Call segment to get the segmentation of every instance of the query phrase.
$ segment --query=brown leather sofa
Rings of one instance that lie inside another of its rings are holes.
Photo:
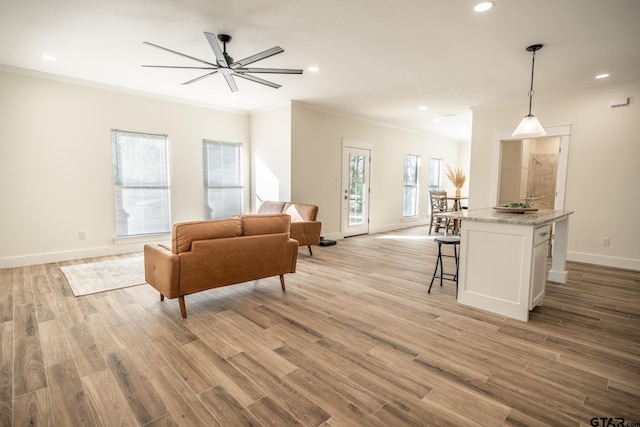
[[[144,247],[145,281],[160,292],[160,300],[178,298],[182,317],[186,319],[185,295],[205,290],[249,281],[279,275],[282,290],[285,290],[284,273],[295,273],[299,243],[289,237],[291,216],[284,214],[273,215],[246,215],[220,220],[178,223],[173,226],[171,248],[155,244],[148,244]]]
[[[309,254],[313,256],[311,246],[320,243],[321,226],[321,222],[317,221],[318,207],[316,205],[275,201],[263,201],[257,211],[258,214],[267,214],[284,213],[290,215],[291,219],[290,237],[298,241],[300,246],[307,246],[309,250]]]

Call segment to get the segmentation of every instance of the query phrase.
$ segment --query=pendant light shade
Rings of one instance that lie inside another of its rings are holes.
[[[542,48],[543,44],[537,44],[526,47],[527,52],[532,52],[532,62],[531,83],[530,90],[528,94],[529,98],[529,112],[522,120],[511,136],[518,138],[531,138],[542,137],[546,135],[546,132],[536,117],[531,113],[532,103],[532,98],[534,94],[533,86],[533,82],[535,59],[535,52]]]
[[[513,137],[524,138],[532,138],[545,136],[546,132],[536,117],[532,115],[526,115],[522,120],[515,130],[512,135]]]

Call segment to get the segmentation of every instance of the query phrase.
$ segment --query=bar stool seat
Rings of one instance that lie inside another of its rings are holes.
[[[454,281],[456,285],[456,299],[458,292],[458,275],[459,259],[458,246],[460,243],[460,236],[439,236],[434,238],[434,242],[438,244],[438,253],[436,261],[436,265],[428,291],[429,294],[430,292],[434,281],[437,275],[438,267],[440,270],[440,286],[442,286],[442,281],[447,280]],[[455,273],[445,273],[443,270],[443,264],[442,257],[448,257],[455,258]],[[442,253],[442,245],[453,246],[453,255]]]

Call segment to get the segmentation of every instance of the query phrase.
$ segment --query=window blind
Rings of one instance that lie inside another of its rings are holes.
[[[121,237],[150,234],[167,233],[171,231],[168,163],[168,144],[166,135],[159,135],[112,130],[112,139],[113,169],[116,217],[116,236]]]
[[[203,140],[203,162],[205,201],[205,219],[220,219],[227,218],[243,213],[242,159],[242,144],[215,141]]]
[[[419,163],[420,157],[416,155],[405,154],[404,176],[403,197],[403,210],[402,217],[408,217],[417,216],[418,212],[418,198],[419,194],[418,189],[418,182]]]

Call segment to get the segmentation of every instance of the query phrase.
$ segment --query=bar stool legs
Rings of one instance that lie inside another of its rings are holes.
[[[458,280],[459,258],[457,246],[460,244],[460,238],[456,236],[441,236],[434,238],[434,242],[438,244],[438,252],[435,269],[427,292],[430,293],[433,283],[437,275],[438,267],[440,271],[440,286],[442,286],[442,281],[447,280],[454,281],[456,285],[456,299],[458,295]],[[444,273],[442,257],[450,257],[455,258],[455,273]],[[453,245],[454,255],[442,254],[442,245]]]

